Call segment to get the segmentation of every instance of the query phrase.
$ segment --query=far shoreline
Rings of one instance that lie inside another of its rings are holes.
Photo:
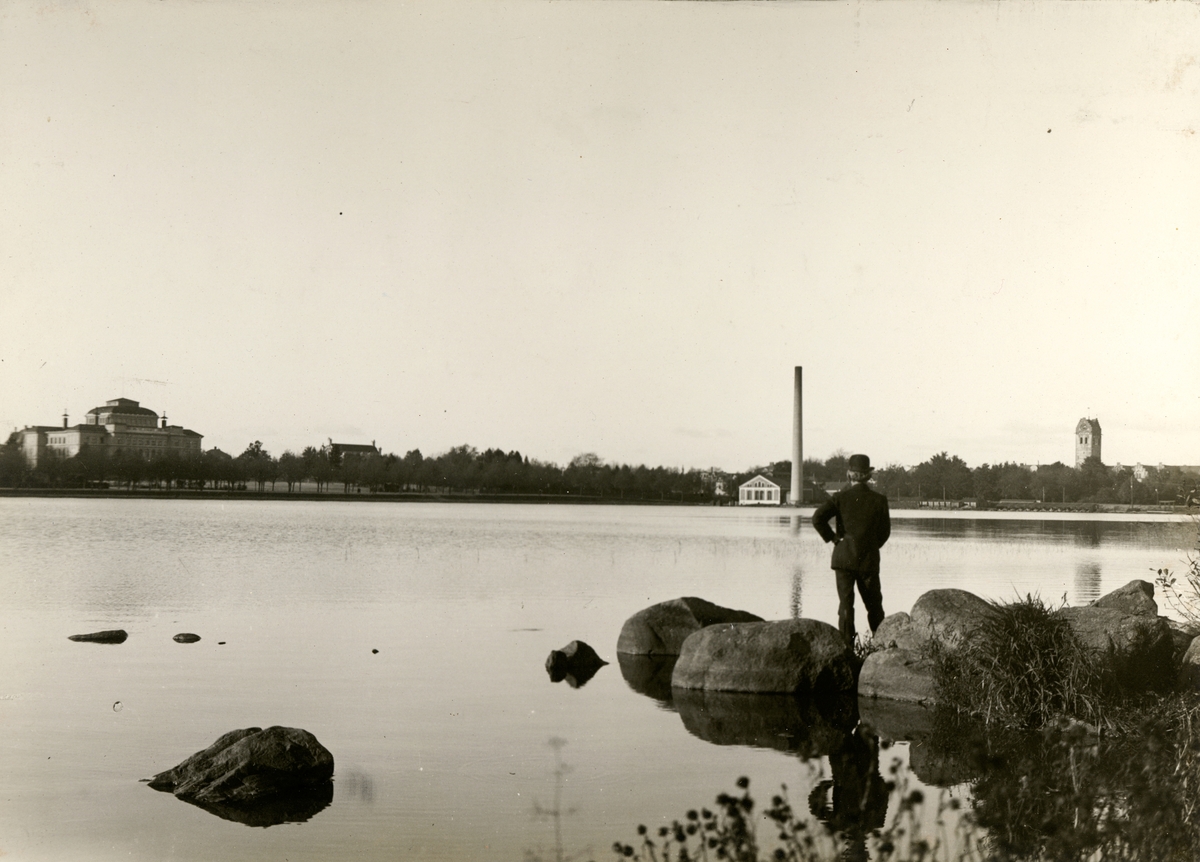
[[[209,500],[403,503],[481,503],[597,505],[708,508],[728,508],[794,515],[813,510],[813,504],[768,506],[739,506],[733,503],[671,499],[654,500],[566,494],[442,493],[423,492],[315,491],[264,491],[229,489],[98,489],[0,488],[0,498]],[[915,499],[889,500],[891,509],[910,517],[915,514],[932,517],[970,518],[976,515],[1006,514],[1103,515],[1196,515],[1196,508],[1170,505],[1090,504],[1054,504],[1029,501],[1001,506],[947,507],[940,504],[921,506]]]

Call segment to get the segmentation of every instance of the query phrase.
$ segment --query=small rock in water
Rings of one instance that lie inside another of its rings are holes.
[[[582,641],[575,640],[560,650],[552,650],[546,661],[545,666],[552,682],[558,682],[566,680],[571,687],[579,688],[592,678],[600,668],[608,663],[602,660],[591,646]]]
[[[124,642],[128,636],[126,631],[122,630],[106,630],[103,631],[69,636],[68,640],[79,642],[86,642],[110,644],[119,644]]]
[[[179,643],[183,643],[188,644],[197,642],[201,639],[199,635],[192,633],[179,633],[174,636],[173,640]]]

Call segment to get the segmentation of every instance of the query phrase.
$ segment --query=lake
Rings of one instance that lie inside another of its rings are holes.
[[[0,851],[15,860],[494,860],[611,858],[611,842],[634,840],[636,824],[660,825],[712,800],[744,774],[767,797],[786,781],[799,798],[825,766],[752,738],[701,739],[685,708],[637,692],[626,682],[614,651],[622,621],[649,604],[690,594],[774,620],[799,615],[836,623],[836,593],[826,547],[801,515],[778,509],[344,502],[2,498],[0,502],[0,731]],[[1082,604],[1162,566],[1178,569],[1196,529],[1182,517],[896,512],[881,574],[886,611],[906,611],[925,590],[955,586],[1001,601],[1035,593],[1051,604]],[[223,819],[140,784],[237,727],[303,726],[336,757],[333,803],[306,821],[259,829]],[[610,664],[580,688],[548,681],[546,655],[576,638],[590,643]],[[116,627],[130,632],[121,646],[70,642],[71,634]],[[180,631],[200,634],[195,645],[172,641]]]

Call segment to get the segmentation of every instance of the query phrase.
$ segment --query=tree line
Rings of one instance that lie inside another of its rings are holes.
[[[578,455],[564,467],[493,447],[482,451],[466,444],[429,458],[416,449],[403,454],[341,454],[329,445],[272,455],[256,440],[236,457],[215,448],[192,457],[168,453],[148,459],[132,453],[86,446],[70,458],[48,449],[35,467],[28,466],[15,432],[0,450],[0,487],[32,488],[151,487],[169,489],[264,490],[297,491],[308,482],[321,494],[339,486],[342,492],[448,494],[545,495],[637,501],[714,502],[737,499],[737,486],[760,473],[788,490],[791,477],[791,461],[779,461],[731,474],[702,470],[610,463],[591,452]],[[892,464],[874,472],[874,486],[894,500],[975,500],[992,503],[1005,500],[1069,504],[1108,503],[1183,503],[1196,496],[1199,478],[1176,467],[1148,468],[1141,479],[1128,467],[1112,468],[1091,457],[1078,468],[1058,462],[1033,468],[1015,463],[985,464],[971,468],[960,457],[940,452],[912,468]],[[805,493],[819,499],[845,482],[848,456],[840,450],[824,460],[804,460]]]

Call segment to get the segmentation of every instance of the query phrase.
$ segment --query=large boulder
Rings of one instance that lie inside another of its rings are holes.
[[[994,614],[993,604],[967,591],[958,589],[939,589],[926,592],[915,603],[910,614],[912,624],[916,634],[926,640],[936,640],[944,646],[954,648],[965,640]]]
[[[891,700],[932,706],[936,700],[932,664],[922,651],[906,649],[901,647],[892,647],[867,654],[859,675],[858,692],[861,698],[885,698]]]
[[[1083,607],[1064,608],[1054,612],[1068,621],[1076,638],[1098,663],[1102,671],[1112,675],[1122,686],[1133,690],[1167,688],[1174,682],[1175,672],[1173,661],[1174,645],[1170,627],[1164,619],[1151,614],[1127,614],[1115,608],[1095,604]]]
[[[1114,609],[1128,615],[1141,615],[1158,616],[1158,607],[1154,597],[1154,586],[1150,583],[1141,579],[1133,581],[1093,602],[1091,607]]]
[[[275,726],[264,729],[255,727],[232,731],[223,735],[207,748],[192,755],[173,768],[154,776],[149,783],[152,788],[173,793],[180,798],[206,806],[251,805],[280,795],[318,788],[333,778],[334,756],[310,733],[302,729]]]
[[[653,605],[638,612],[626,620],[620,633],[617,646],[617,653],[644,655],[679,655],[684,641],[693,633],[705,627],[720,623],[760,622],[762,618],[744,611],[725,608],[696,597],[684,597]]]
[[[929,642],[928,631],[915,625],[910,615],[904,612],[898,612],[885,617],[873,634],[872,643],[883,648],[898,647],[915,652],[921,652]]]
[[[854,659],[837,629],[824,622],[808,619],[794,619],[784,621],[729,623],[702,628],[687,638],[673,672],[672,685],[676,688],[724,691],[824,695],[854,691]]]
[[[579,688],[591,679],[599,669],[607,664],[589,644],[575,639],[560,650],[552,650],[546,661],[545,666],[551,680],[556,683],[564,680],[573,688]]]

